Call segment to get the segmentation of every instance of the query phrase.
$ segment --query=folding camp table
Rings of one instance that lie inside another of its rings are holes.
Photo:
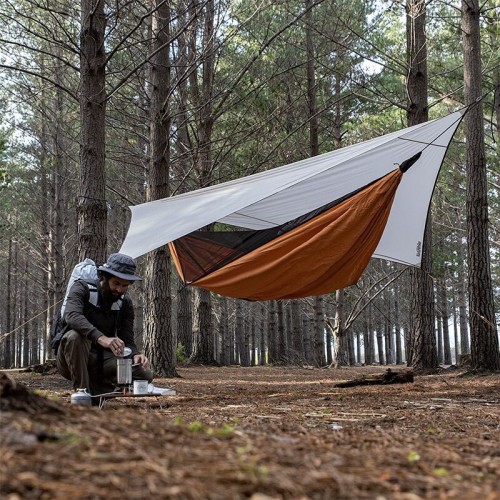
[[[104,394],[99,396],[99,409],[103,408],[107,400],[111,399],[122,398],[154,398],[159,399],[166,396],[175,396],[177,392],[173,389],[162,389],[161,392],[154,393],[136,394],[132,392],[116,392]],[[161,400],[160,402],[160,408],[162,408]]]

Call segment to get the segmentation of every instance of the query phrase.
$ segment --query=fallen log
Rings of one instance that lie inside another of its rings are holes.
[[[338,387],[342,388],[366,385],[380,385],[391,384],[414,383],[414,375],[412,370],[408,369],[396,371],[389,368],[383,374],[369,375],[348,381],[335,384],[334,387]]]
[[[54,374],[58,373],[56,361],[55,359],[48,359],[42,364],[31,365],[24,370],[27,372],[33,372],[38,373],[43,375]]]

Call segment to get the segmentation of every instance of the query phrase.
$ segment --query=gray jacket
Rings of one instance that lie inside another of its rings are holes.
[[[67,298],[63,321],[65,331],[74,330],[83,336],[92,339],[92,350],[98,350],[97,339],[102,335],[110,337],[117,336],[123,340],[126,347],[130,347],[133,355],[140,353],[134,341],[134,310],[131,298],[126,293],[122,299],[122,303],[119,311],[112,310],[110,305],[104,306],[98,286],[98,296],[97,305],[93,305],[90,301],[90,293],[89,286],[83,281],[77,280],[71,288]]]

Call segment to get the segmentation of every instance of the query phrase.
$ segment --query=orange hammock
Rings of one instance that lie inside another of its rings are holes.
[[[396,191],[403,174],[398,168],[350,197],[317,216],[200,278],[190,282],[186,277],[192,275],[192,263],[182,258],[177,250],[175,241],[169,244],[173,259],[181,278],[186,282],[225,296],[254,300],[291,299],[324,294],[356,283],[367,265],[379,242],[387,222]],[[193,238],[189,244],[202,260],[209,260],[216,250],[220,255],[229,254],[233,250],[213,242],[202,243]]]

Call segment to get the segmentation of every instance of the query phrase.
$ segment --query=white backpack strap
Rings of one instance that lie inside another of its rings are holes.
[[[96,286],[90,283],[86,282],[87,285],[89,289],[89,303],[96,307],[98,307],[98,290]]]
[[[96,307],[99,307],[98,302],[98,290],[97,286],[91,283],[86,282],[87,285],[89,289],[89,303]],[[113,311],[120,311],[123,303],[123,295],[121,298],[112,304],[111,309]]]
[[[89,301],[93,306],[98,307],[98,290],[97,286],[91,283],[86,283],[89,289],[90,295],[89,297]],[[123,304],[123,296],[111,305],[111,310],[116,311],[120,311]]]

